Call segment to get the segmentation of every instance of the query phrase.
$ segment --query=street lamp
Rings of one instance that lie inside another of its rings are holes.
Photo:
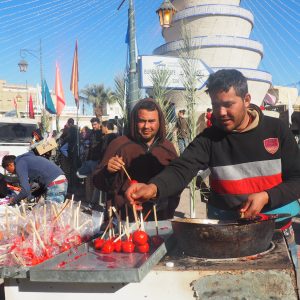
[[[43,80],[43,75],[42,56],[42,49],[41,38],[40,40],[39,49],[35,50],[29,49],[20,49],[20,57],[22,58],[18,64],[20,72],[26,72],[28,67],[28,63],[27,62],[24,58],[25,58],[26,54],[28,54],[34,57],[39,61],[40,67],[40,82],[41,88],[42,90]],[[41,120],[43,131],[46,129],[45,126],[45,121],[46,123],[45,116],[45,112],[43,107],[41,110]],[[27,88],[27,79],[26,81],[26,90]],[[28,98],[28,94],[27,97]],[[27,100],[28,103],[28,99]]]
[[[22,58],[18,64],[20,71],[21,72],[26,72],[28,67],[28,64],[26,60],[23,59]]]
[[[25,54],[29,54],[39,60],[40,68],[40,75],[41,87],[42,85],[43,76],[42,59],[42,52],[41,39],[40,42],[40,46],[38,50],[26,49],[20,49],[20,57],[22,58],[18,64],[21,73],[22,72],[26,72],[28,67],[28,64],[27,61],[23,58],[27,55]]]
[[[177,11],[176,9],[169,0],[164,0],[164,1],[161,5],[157,10],[156,12],[159,16],[160,24],[163,28],[169,28],[171,25],[173,16],[174,16]]]

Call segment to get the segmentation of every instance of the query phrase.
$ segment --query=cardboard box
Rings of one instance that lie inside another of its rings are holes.
[[[39,155],[42,155],[56,148],[57,146],[56,140],[53,138],[49,138],[51,139],[48,139],[39,143],[36,147],[36,149]]]

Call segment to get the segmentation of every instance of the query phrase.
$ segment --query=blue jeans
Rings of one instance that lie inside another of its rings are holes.
[[[59,184],[55,184],[47,188],[46,196],[45,201],[54,201],[59,203],[63,203],[67,194],[68,183],[67,181]]]
[[[178,138],[178,145],[180,154],[182,154],[186,147],[187,147],[188,143],[188,139],[186,138]]]

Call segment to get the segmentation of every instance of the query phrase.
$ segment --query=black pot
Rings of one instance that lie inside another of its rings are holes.
[[[242,257],[256,254],[267,250],[270,246],[275,227],[275,220],[269,220],[261,222],[251,222],[248,224],[236,223],[224,221],[205,219],[172,219],[172,224],[174,235],[177,240],[179,246],[184,253],[189,256],[214,259]]]

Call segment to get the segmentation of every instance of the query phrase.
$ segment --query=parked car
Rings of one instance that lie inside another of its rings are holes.
[[[8,154],[17,156],[29,151],[30,147],[30,143],[32,140],[32,132],[38,128],[37,121],[33,119],[21,118],[16,118],[4,117],[0,119],[0,164],[2,161],[3,156],[8,155]],[[4,171],[0,166],[0,172],[3,173]]]

